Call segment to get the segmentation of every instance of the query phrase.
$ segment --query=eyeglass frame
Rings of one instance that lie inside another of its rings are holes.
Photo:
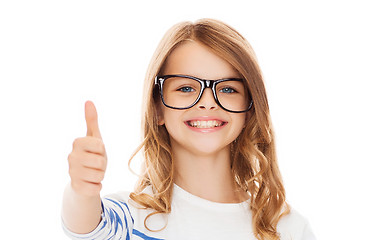
[[[246,112],[250,110],[253,104],[253,102],[250,91],[247,89],[249,93],[250,99],[250,103],[248,109],[240,111],[235,111],[227,109],[222,105],[218,99],[216,92],[216,85],[219,83],[227,81],[239,81],[243,82],[244,80],[241,78],[227,78],[215,80],[211,80],[203,79],[192,76],[186,75],[176,74],[174,75],[170,75],[156,76],[155,79],[155,85],[159,85],[159,90],[162,102],[166,107],[173,109],[181,110],[188,109],[196,105],[200,100],[202,96],[204,91],[206,88],[210,88],[212,90],[215,101],[220,107],[226,111],[234,113],[241,113]],[[166,104],[164,100],[163,91],[163,84],[166,79],[170,78],[173,77],[181,77],[191,79],[199,82],[201,86],[199,95],[195,102],[190,105],[190,106],[182,108],[173,107]]]

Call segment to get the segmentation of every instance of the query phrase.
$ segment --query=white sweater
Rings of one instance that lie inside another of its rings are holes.
[[[98,226],[91,233],[85,234],[76,234],[70,231],[62,223],[65,233],[72,239],[80,240],[87,239],[98,239],[102,240],[113,239],[132,239],[137,240],[142,239],[153,240],[162,239],[185,240],[205,239],[226,240],[230,239],[235,240],[256,240],[253,234],[252,226],[251,213],[249,207],[249,200],[239,203],[219,203],[206,200],[191,194],[178,186],[174,184],[171,209],[171,213],[167,215],[163,214],[157,214],[153,215],[147,219],[147,227],[152,230],[157,230],[162,228],[167,224],[164,230],[154,232],[146,229],[144,225],[144,221],[147,215],[154,211],[150,209],[139,209],[137,204],[129,198],[129,192],[121,192],[117,194],[112,194],[107,196],[102,199],[102,219]],[[306,219],[292,208],[290,214],[282,217],[277,226],[277,229],[280,234],[282,240],[316,240]],[[147,187],[144,192],[152,195],[151,187]]]

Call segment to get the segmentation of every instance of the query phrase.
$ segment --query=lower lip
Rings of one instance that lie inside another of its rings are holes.
[[[222,125],[218,127],[208,128],[199,128],[190,126],[186,121],[185,124],[186,126],[187,124],[187,127],[194,131],[202,133],[209,133],[218,131],[222,129],[227,123],[225,123]]]

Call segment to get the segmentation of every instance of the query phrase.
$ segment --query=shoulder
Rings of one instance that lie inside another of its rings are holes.
[[[112,200],[122,202],[127,202],[130,198],[130,191],[119,191],[119,192],[108,194],[103,197],[102,198],[102,199],[107,200]]]
[[[119,192],[108,194],[103,196],[102,199],[103,209],[111,209],[115,211],[123,213],[126,212],[133,218],[134,215],[138,215],[141,213],[148,213],[152,210],[148,209],[145,209],[145,207],[140,205],[130,198],[131,191],[119,191]],[[152,195],[152,191],[150,186],[148,186],[141,192],[147,194]]]
[[[146,228],[145,224],[145,220],[150,214],[155,212],[155,210],[151,208],[147,208],[139,204],[130,198],[130,191],[122,191],[102,196],[102,200],[104,216],[107,220],[107,222],[114,222],[125,229],[130,233],[134,235],[145,237],[150,236],[159,237],[164,233],[156,232],[151,232]],[[162,229],[166,224],[167,220],[165,215],[158,215],[153,215],[152,221],[147,222],[147,226],[151,229]],[[142,192],[153,196],[152,191],[150,186],[145,188]],[[155,239],[153,238],[146,238],[149,239]]]
[[[281,239],[289,239],[314,240],[315,238],[314,234],[313,234],[309,223],[307,219],[300,213],[295,209],[291,207],[290,208],[290,213],[282,217],[279,222],[277,226],[277,228],[281,235]]]
[[[130,197],[131,191],[120,191],[118,192],[105,195],[101,198],[104,200],[107,200],[119,202],[123,202],[127,203],[132,202]],[[151,195],[153,194],[152,191],[151,186],[148,186],[141,192],[144,193]]]

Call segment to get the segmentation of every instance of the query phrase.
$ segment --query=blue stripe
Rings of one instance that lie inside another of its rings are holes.
[[[145,240],[165,240],[163,239],[151,237],[148,236],[143,233],[142,233],[135,229],[134,228],[132,233],[135,235],[140,237]]]
[[[130,240],[130,233],[127,220],[126,215],[123,209],[119,203],[111,199],[107,198],[104,198],[109,201],[110,201],[118,206],[121,210],[124,216],[125,223],[126,229],[126,240]],[[127,205],[125,204],[127,203],[123,203],[127,208],[132,219],[134,225],[134,221],[130,213],[130,211]],[[117,232],[117,226],[115,231]],[[121,221],[121,225],[122,227],[122,223]]]
[[[134,220],[131,214],[130,210],[128,206],[125,202],[119,201],[120,203],[124,204],[127,209],[132,220],[133,225],[134,224]]]
[[[109,208],[106,208],[107,215],[109,216],[109,220],[111,224],[112,227],[113,225],[114,218],[113,214],[113,210]],[[112,232],[112,228],[111,226],[110,231],[107,236],[110,236]]]
[[[105,218],[103,219],[104,221],[103,222],[103,226],[101,227],[99,231],[100,231],[106,226],[107,222]],[[104,211],[104,206],[102,201],[101,200],[101,204],[103,212],[104,213],[105,209]]]

